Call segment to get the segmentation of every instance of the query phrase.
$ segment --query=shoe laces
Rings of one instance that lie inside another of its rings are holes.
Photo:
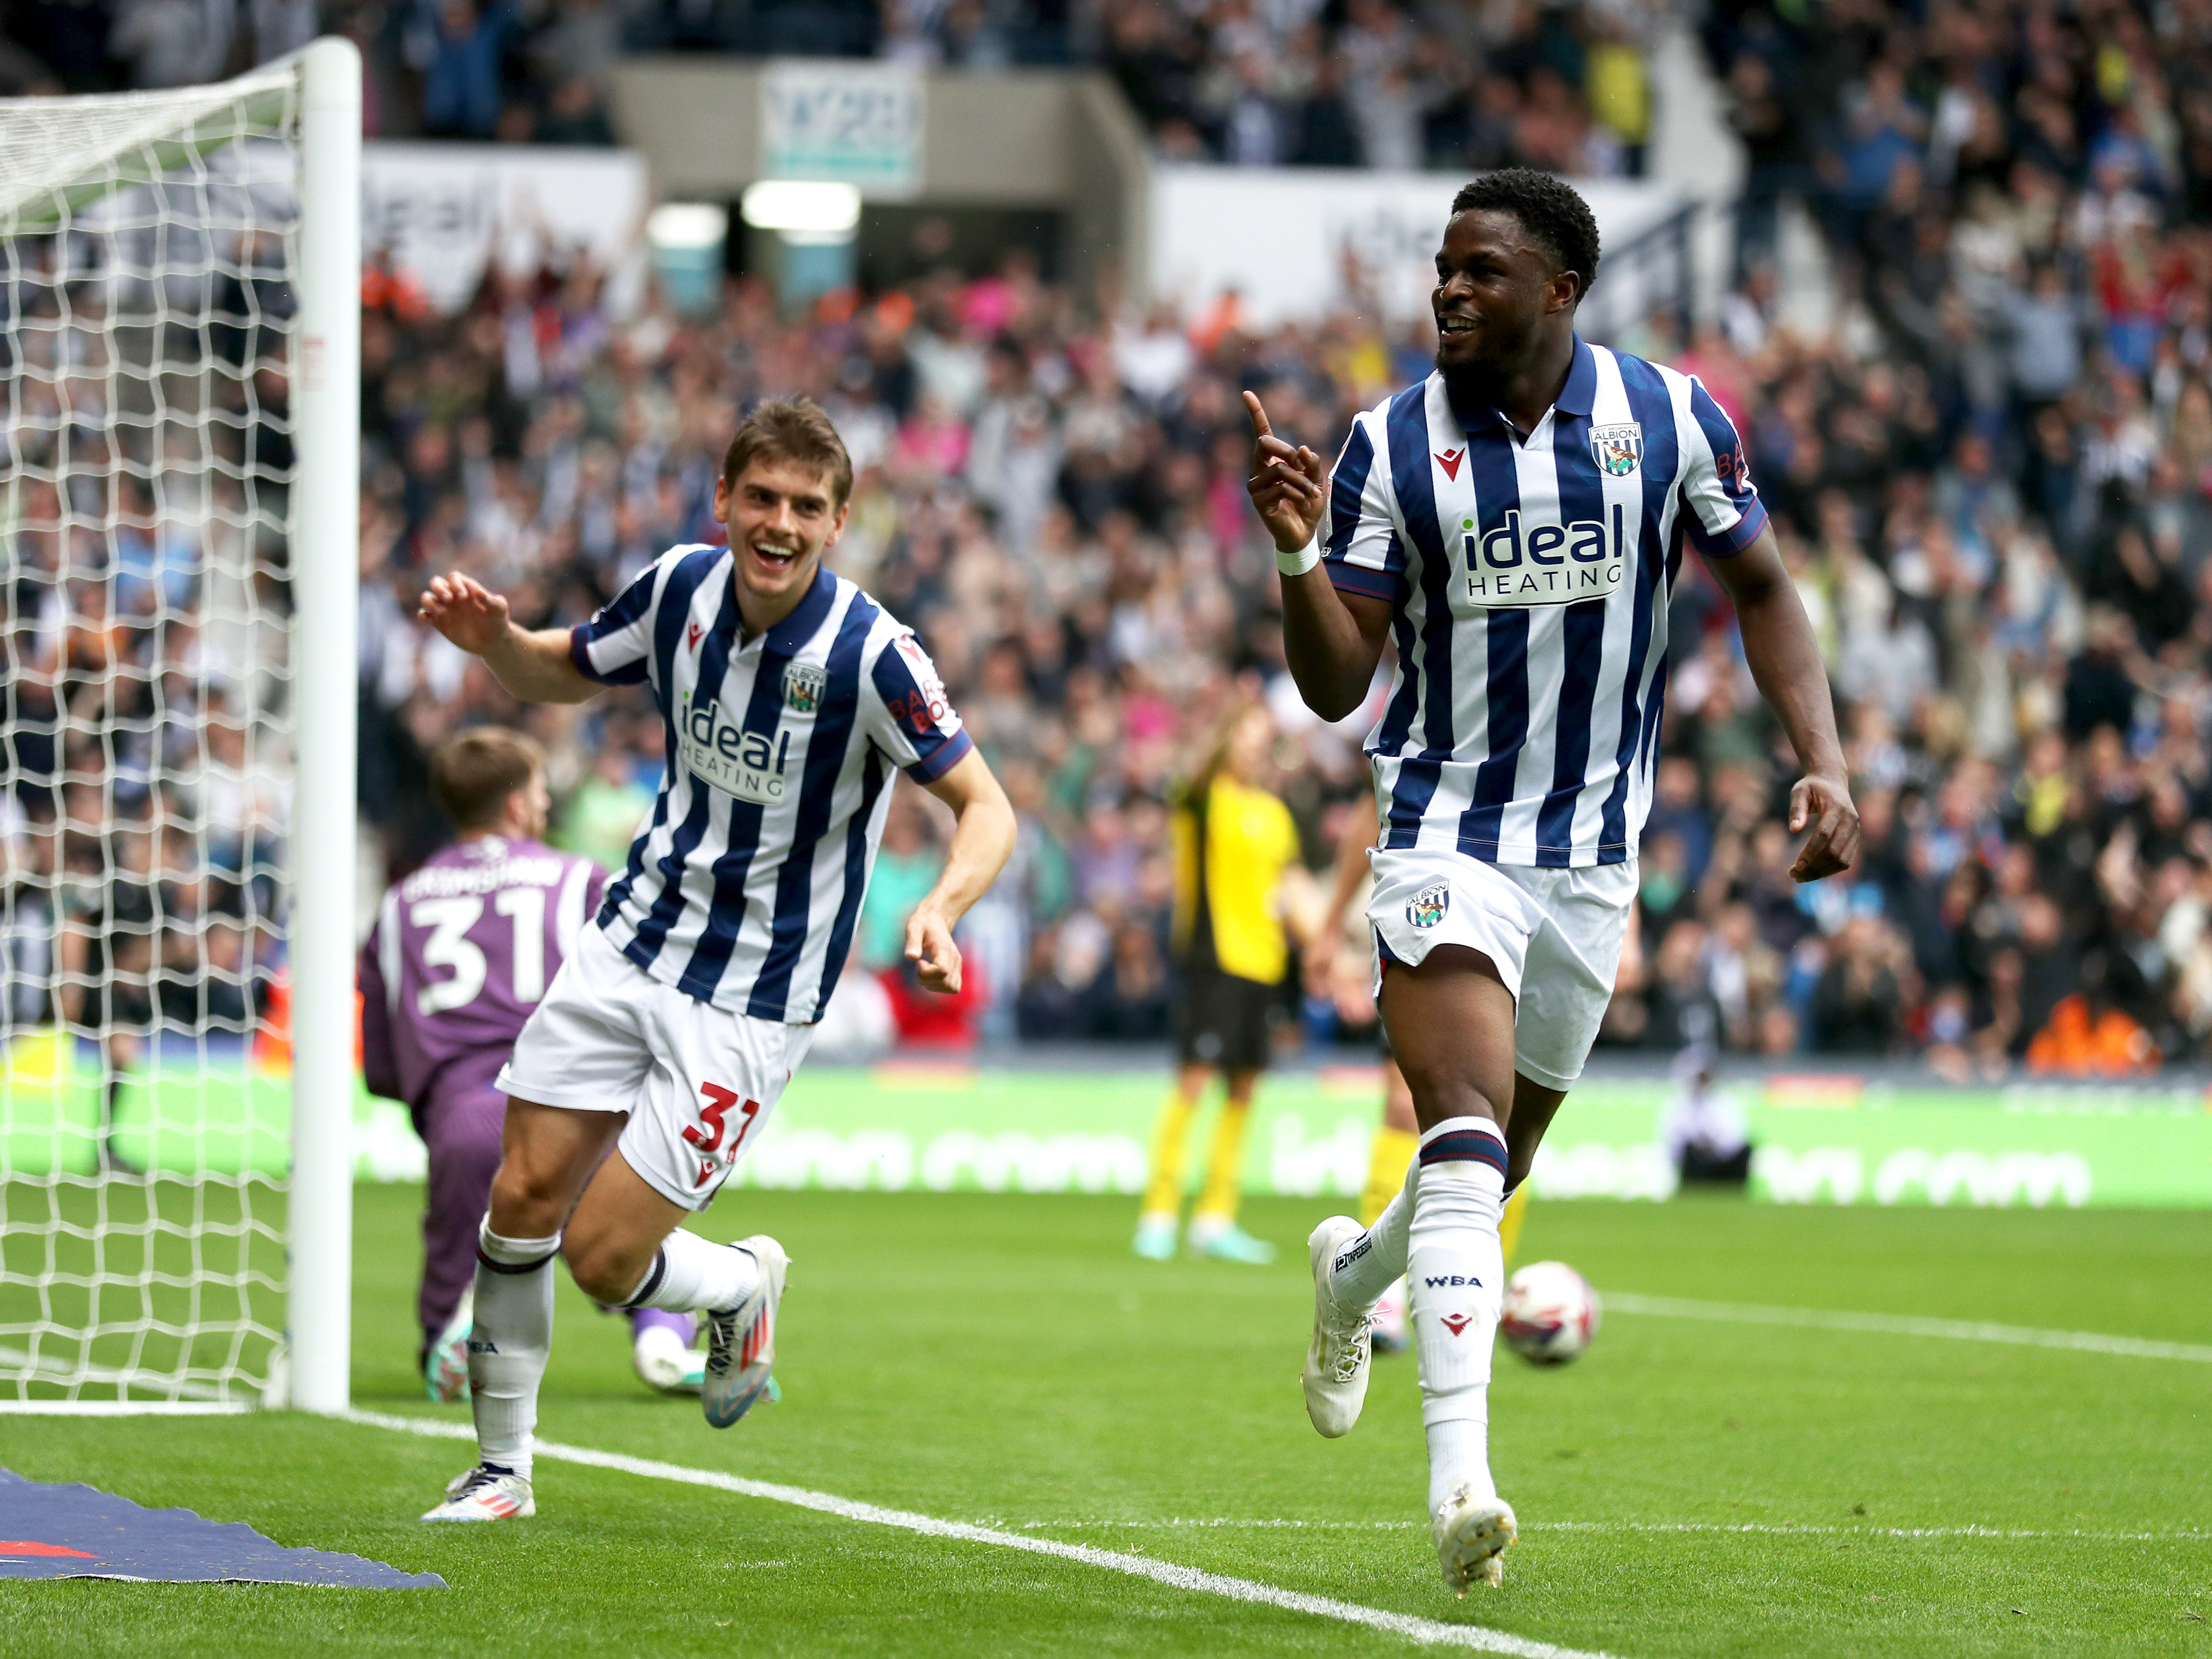
[[[705,1373],[718,1379],[726,1375],[734,1362],[742,1338],[738,1319],[743,1311],[742,1304],[738,1308],[724,1310],[709,1310],[706,1315],[709,1328],[708,1352],[705,1363]]]
[[[1371,1316],[1362,1315],[1356,1317],[1340,1337],[1333,1357],[1336,1382],[1347,1384],[1354,1380],[1367,1352]]]
[[[469,1473],[460,1490],[453,1496],[456,1500],[468,1497],[487,1487],[494,1486],[502,1477],[500,1474],[479,1465]]]

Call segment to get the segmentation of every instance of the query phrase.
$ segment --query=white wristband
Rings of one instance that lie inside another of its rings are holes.
[[[1320,563],[1322,558],[1318,533],[1299,550],[1286,552],[1278,548],[1277,554],[1279,568],[1285,576],[1300,575],[1313,569]]]

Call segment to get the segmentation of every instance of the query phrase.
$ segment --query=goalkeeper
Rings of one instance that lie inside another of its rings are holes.
[[[501,1157],[505,1097],[493,1081],[587,915],[599,906],[607,874],[589,859],[556,852],[542,843],[550,801],[541,749],[529,737],[498,727],[459,732],[434,750],[428,766],[433,795],[456,830],[456,841],[386,893],[359,963],[363,1066],[371,1092],[405,1102],[430,1155],[418,1316],[424,1335],[420,1360],[428,1398],[442,1403],[468,1399],[467,1341],[472,1324],[478,1229]],[[690,1315],[640,1309],[632,1314],[634,1364],[641,1381],[667,1392],[700,1393],[706,1355],[692,1349],[696,1322]]]

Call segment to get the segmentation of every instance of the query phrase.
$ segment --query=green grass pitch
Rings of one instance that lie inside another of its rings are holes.
[[[550,1438],[1132,1553],[1336,1599],[1621,1656],[2212,1653],[2212,1364],[1929,1339],[1614,1315],[1583,1362],[1540,1373],[1501,1352],[1492,1398],[1495,1469],[1524,1523],[1502,1591],[1449,1598],[1419,1519],[1425,1467],[1411,1358],[1381,1359],[1363,1422],[1346,1441],[1323,1443],[1305,1425],[1296,1381],[1310,1307],[1301,1242],[1319,1203],[1255,1201],[1247,1224],[1285,1246],[1275,1268],[1133,1260],[1128,1200],[742,1191],[714,1207],[710,1232],[775,1231],[796,1261],[779,1337],[785,1401],[721,1434],[631,1378],[623,1331],[564,1283],[541,1430]],[[1404,1638],[1052,1559],[857,1523],[751,1498],[562,1463],[541,1463],[533,1522],[431,1530],[413,1520],[466,1459],[459,1443],[270,1413],[233,1419],[0,1418],[0,1464],[255,1525],[281,1542],[351,1551],[447,1577],[447,1592],[0,1582],[0,1650],[9,1655],[562,1655],[1381,1654],[1415,1650]],[[1669,1205],[1539,1204],[1520,1255],[1571,1260],[1602,1287],[1646,1294],[1943,1317],[2212,1343],[2212,1218],[2202,1214],[1796,1208],[1688,1198]],[[356,1394],[364,1408],[427,1413],[410,1370],[416,1188],[359,1189]]]

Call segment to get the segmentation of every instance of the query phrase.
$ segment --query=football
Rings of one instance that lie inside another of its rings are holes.
[[[1544,1261],[1522,1267],[1510,1276],[1504,1300],[1499,1331],[1508,1346],[1534,1364],[1562,1364],[1583,1352],[1596,1333],[1601,1316],[1598,1295],[1579,1273],[1561,1261]]]

